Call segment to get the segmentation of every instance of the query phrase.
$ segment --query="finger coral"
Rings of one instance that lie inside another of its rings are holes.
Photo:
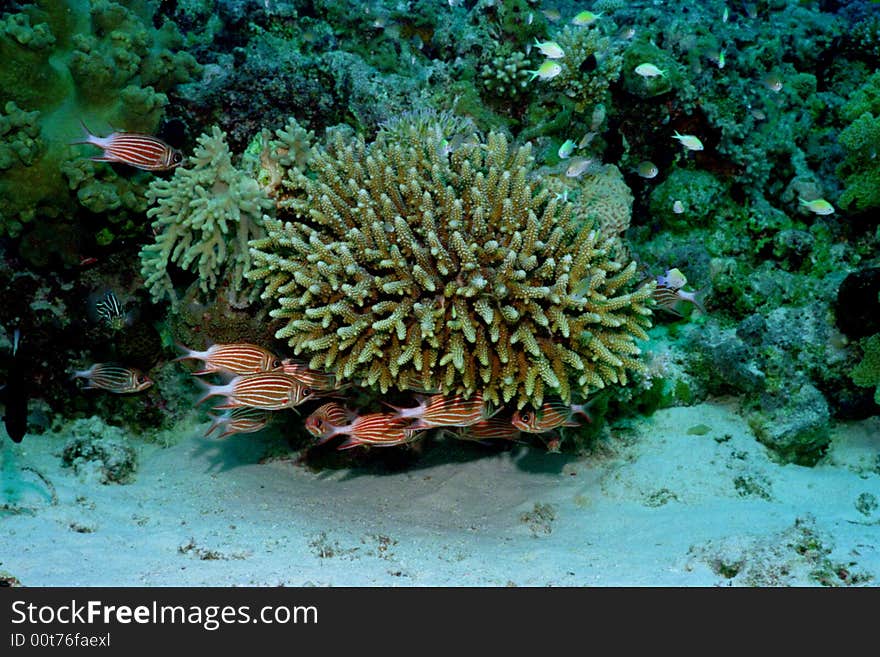
[[[256,298],[257,290],[244,277],[251,265],[247,241],[265,236],[263,212],[271,208],[272,203],[254,178],[235,167],[223,132],[215,126],[211,135],[202,134],[192,157],[168,179],[157,179],[148,187],[147,196],[152,206],[146,214],[153,219],[154,242],[143,247],[140,254],[143,276],[154,302],[169,296],[173,304],[177,299],[168,269],[170,263],[197,274],[200,288],[206,294],[221,285],[228,285],[229,300],[238,306]]]
[[[540,404],[545,395],[584,396],[611,383],[626,383],[629,371],[640,369],[636,340],[646,338],[645,328],[650,325],[650,285],[634,289],[636,264],[618,261],[619,240],[572,220],[572,206],[552,194],[531,176],[533,161],[529,146],[511,149],[503,133],[490,133],[485,141],[421,129],[408,132],[398,123],[393,132],[381,131],[373,143],[341,131],[331,131],[325,144],[314,144],[307,168],[289,168],[276,219],[266,219],[267,237],[251,242],[254,264],[247,278],[264,282],[263,298],[274,303],[270,315],[286,322],[275,336],[287,340],[295,354],[311,355],[310,368],[332,370],[342,379],[355,379],[382,389],[423,389],[470,395],[480,392],[493,403]]]
[[[596,27],[566,26],[557,36],[557,41],[567,55],[559,61],[562,68],[561,73],[550,81],[551,86],[560,90],[574,101],[576,110],[583,113],[588,108],[608,101],[609,86],[617,81],[620,76],[623,63],[620,44],[604,34]]]

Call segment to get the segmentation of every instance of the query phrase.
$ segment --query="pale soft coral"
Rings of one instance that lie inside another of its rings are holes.
[[[146,214],[153,219],[154,243],[144,246],[141,251],[142,275],[154,301],[168,297],[176,304],[177,298],[168,270],[171,263],[198,275],[199,288],[206,294],[223,284],[228,285],[229,300],[237,306],[255,299],[258,290],[244,279],[251,265],[247,241],[265,236],[263,227],[264,213],[273,205],[255,179],[235,166],[223,132],[215,126],[211,135],[203,134],[193,155],[169,180],[157,179],[150,186],[147,195],[152,206]]]

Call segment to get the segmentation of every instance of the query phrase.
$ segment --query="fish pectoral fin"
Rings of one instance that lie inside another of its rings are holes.
[[[362,444],[358,439],[354,437],[350,437],[338,446],[336,450],[344,450],[353,448],[358,446]]]

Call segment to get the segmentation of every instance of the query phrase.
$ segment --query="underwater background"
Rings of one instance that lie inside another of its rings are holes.
[[[0,404],[0,583],[7,585],[563,585],[877,585],[880,563],[880,3],[782,0],[732,1],[340,0],[0,0]]]

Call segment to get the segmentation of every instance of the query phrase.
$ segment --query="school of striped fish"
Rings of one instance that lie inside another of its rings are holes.
[[[270,423],[273,413],[299,407],[309,401],[324,401],[303,421],[306,430],[319,446],[341,437],[336,449],[407,445],[422,439],[429,431],[467,441],[520,441],[523,434],[539,435],[549,451],[559,451],[563,434],[558,430],[582,426],[577,416],[591,422],[587,404],[567,403],[553,396],[545,399],[540,408],[523,408],[507,414],[502,406],[495,408],[479,393],[473,395],[413,394],[413,405],[397,406],[383,401],[389,412],[364,412],[324,398],[344,398],[343,393],[352,383],[341,384],[333,373],[311,369],[307,364],[279,356],[259,345],[240,342],[210,345],[207,349],[197,350],[178,345],[181,352],[176,361],[198,361],[199,365],[190,373],[198,378],[204,390],[196,405],[217,398],[209,417],[213,420],[205,435],[209,437],[216,432],[218,438],[261,431]],[[72,378],[85,380],[84,388],[123,394],[141,392],[153,385],[153,381],[138,369],[115,363],[95,363],[86,369],[74,371]],[[703,292],[686,292],[687,278],[678,268],[672,268],[653,278],[655,286],[652,296],[658,309],[680,316],[677,306],[682,302],[689,302],[705,312],[699,298]],[[107,323],[123,315],[123,307],[111,291],[95,305],[99,318]],[[203,377],[220,376],[222,381],[210,384]]]
[[[435,394],[415,395],[413,406],[394,406],[386,402],[389,412],[361,412],[334,401],[322,403],[305,418],[304,427],[319,446],[341,436],[345,438],[336,447],[341,450],[362,446],[393,446],[410,444],[424,437],[428,431],[439,430],[462,440],[518,440],[522,433],[543,434],[565,427],[581,426],[573,417],[578,414],[590,419],[583,405],[567,405],[558,399],[548,399],[541,408],[527,412],[519,411],[508,417],[500,417],[501,408],[495,408],[478,393],[472,396]],[[202,383],[204,393],[197,405],[216,397],[221,401],[212,409],[223,413],[211,416],[213,421],[205,436],[220,430],[219,438],[241,433],[253,433],[266,427],[273,412],[297,408],[306,402],[327,397],[339,397],[346,386],[339,385],[334,374],[311,369],[304,363],[280,358],[264,347],[247,343],[213,344],[202,352],[179,345],[182,352],[177,361],[200,360],[200,367],[191,373],[198,377],[217,374],[228,378],[220,383]]]

